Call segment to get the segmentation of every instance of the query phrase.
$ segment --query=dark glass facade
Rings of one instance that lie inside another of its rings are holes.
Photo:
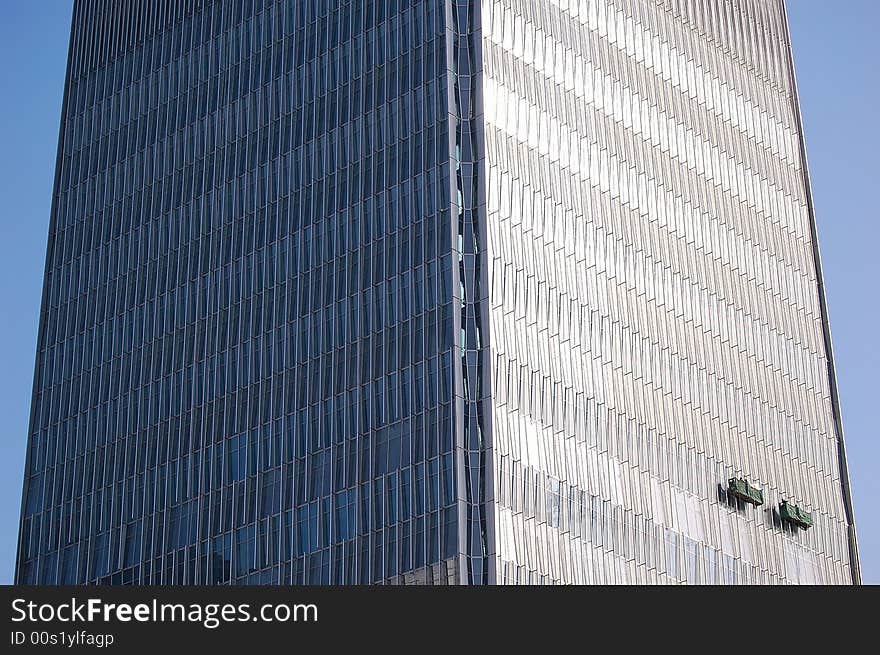
[[[48,248],[20,529],[16,582],[51,584],[841,583],[858,581],[858,556],[812,209],[783,1],[750,0],[75,0]],[[779,512],[785,501],[799,508],[799,524]]]
[[[49,244],[16,579],[21,583],[368,583],[387,581],[456,581],[466,545],[459,534],[459,511],[469,517],[456,475],[459,443],[454,401],[461,306],[451,288],[461,259],[453,253],[457,206],[452,156],[459,127],[451,114],[451,7],[442,2],[207,1],[119,2],[76,2]]]

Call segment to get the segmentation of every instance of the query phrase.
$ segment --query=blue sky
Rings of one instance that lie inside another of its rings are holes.
[[[880,55],[880,45],[874,32],[880,21],[880,4],[872,0],[789,0],[789,10],[828,298],[865,582],[880,584],[880,477],[876,474],[880,453],[875,424],[880,356],[878,286],[880,279],[880,223],[877,219],[878,159],[880,152],[877,124],[880,89],[876,70]],[[43,270],[70,19],[70,3],[60,0],[33,2],[6,2],[0,10],[0,85],[5,101],[0,104],[0,189],[4,207],[0,220],[0,281],[4,308],[0,329],[2,373],[0,377],[0,412],[3,437],[0,441],[0,583],[11,583],[13,575],[22,477]]]

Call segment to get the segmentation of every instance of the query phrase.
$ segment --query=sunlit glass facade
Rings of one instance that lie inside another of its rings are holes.
[[[489,239],[497,579],[499,583],[849,583],[858,577],[856,547],[812,214],[783,1],[772,0],[485,0],[482,4],[483,81]],[[731,478],[746,480],[764,496],[758,506],[727,491]],[[782,499],[809,511],[813,526],[799,526],[779,514]]]
[[[25,584],[519,584],[578,583],[805,584],[858,582],[858,559],[815,233],[784,8],[779,0],[382,0],[76,0],[61,125],[26,465],[16,581]]]

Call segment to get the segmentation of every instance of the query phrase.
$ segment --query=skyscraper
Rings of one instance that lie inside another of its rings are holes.
[[[19,583],[753,583],[858,583],[858,556],[821,272],[783,0],[297,0],[75,0],[34,383],[16,578]]]

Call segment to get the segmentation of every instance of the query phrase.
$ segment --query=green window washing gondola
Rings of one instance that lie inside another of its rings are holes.
[[[812,515],[808,512],[795,505],[783,500],[779,510],[782,520],[792,523],[803,529],[809,529],[813,524]]]
[[[745,479],[739,478],[731,478],[728,482],[728,492],[737,498],[745,502],[758,506],[764,504],[763,491],[751,486]]]

